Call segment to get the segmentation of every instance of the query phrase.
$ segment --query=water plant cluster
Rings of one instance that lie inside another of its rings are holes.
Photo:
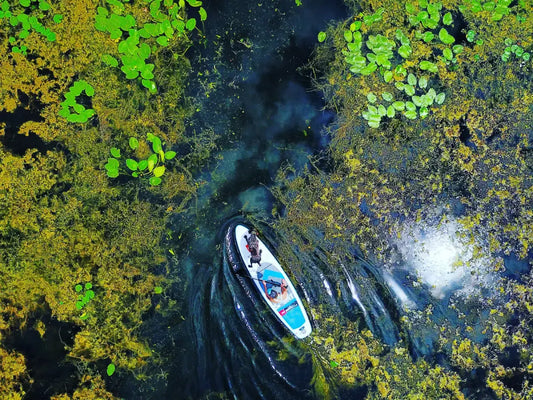
[[[507,37],[504,42],[506,46],[501,56],[502,61],[508,62],[513,54],[517,59],[521,59],[523,61],[529,61],[531,56],[529,52],[525,51],[524,48],[511,39]]]
[[[342,51],[351,73],[367,76],[372,75],[377,69],[385,82],[392,85],[399,91],[403,91],[409,98],[405,99],[401,94],[397,101],[391,102],[394,96],[389,90],[382,93],[384,99],[391,98],[389,106],[368,104],[368,109],[361,115],[368,121],[369,127],[378,128],[383,117],[394,118],[397,112],[401,112],[407,119],[425,118],[429,113],[429,107],[436,105],[441,105],[445,98],[444,92],[437,95],[435,88],[416,93],[417,78],[412,72],[408,73],[409,63],[413,50],[411,40],[407,34],[401,29],[397,29],[393,40],[379,33],[375,35],[369,34],[365,42],[361,29],[369,20],[374,23],[375,15],[382,19],[383,9],[379,9],[370,19],[356,20],[350,24],[349,29],[345,29],[343,35],[348,47]],[[432,42],[436,36],[431,30],[435,30],[441,21],[442,3],[430,3],[426,1],[420,1],[416,5],[409,3],[405,5],[410,24],[413,29],[421,27],[430,30],[424,31],[418,29],[411,36],[428,44]],[[449,34],[446,28],[441,27],[438,33],[439,40],[446,47],[439,49],[442,53],[441,60],[447,64],[458,62],[456,56],[464,50],[462,45],[447,46],[451,45],[455,42],[455,38]],[[433,73],[438,73],[438,67],[434,62],[427,60],[421,60],[418,64],[418,70]],[[448,12],[442,16],[442,23],[447,26],[453,23],[452,13]],[[420,80],[419,89],[426,90],[429,81],[428,77],[424,76]],[[363,52],[363,43],[369,51]],[[318,40],[326,38],[322,36]],[[404,83],[406,77],[408,81]]]
[[[58,114],[66,119],[70,122],[85,123],[96,113],[92,108],[86,109],[84,105],[77,103],[76,98],[80,96],[84,92],[88,97],[92,97],[94,94],[94,88],[89,83],[84,80],[78,80],[73,84],[65,95],[65,100],[60,104],[61,108]]]
[[[167,47],[173,38],[187,38],[187,33],[195,29],[197,22],[195,17],[185,18],[185,1],[174,2],[173,0],[142,0],[148,5],[153,22],[144,23],[141,28],[133,15],[127,12],[126,3],[129,1],[107,0],[107,7],[98,7],[94,25],[97,30],[109,33],[111,39],[119,40],[118,49],[120,63],[113,55],[107,54],[102,55],[102,61],[111,67],[117,67],[121,64],[120,69],[125,75],[127,79],[139,79],[144,87],[152,93],[157,93],[157,88],[154,80],[154,64],[147,61],[158,46]],[[207,14],[200,1],[194,0],[187,0],[189,6],[197,8],[201,22],[206,20]]]
[[[0,2],[0,20],[7,19],[13,30],[20,26],[19,30],[8,38],[13,53],[20,53],[27,56],[27,47],[24,40],[34,31],[44,36],[48,41],[52,42],[56,40],[56,33],[44,26],[40,20],[44,19],[48,16],[48,12],[51,8],[50,4],[44,0],[35,1],[29,0],[19,0],[17,6],[13,6],[6,0]],[[60,14],[55,14],[52,19],[56,24],[61,22],[63,16]],[[37,8],[41,12],[37,16],[26,13]]]
[[[459,6],[459,11],[464,12],[467,8],[474,13],[488,12],[490,16],[492,21],[499,21],[505,16],[510,14],[510,7],[513,0],[491,0],[487,1],[477,0],[465,0],[463,4]]]
[[[152,154],[141,160],[129,158],[125,160],[125,168],[120,168],[121,151],[113,146],[110,150],[112,157],[108,158],[108,162],[104,165],[109,177],[114,178],[118,177],[121,171],[129,174],[135,178],[148,178],[150,185],[155,186],[160,185],[162,181],[161,178],[166,171],[165,162],[171,160],[176,157],[176,152],[172,151],[164,151],[161,139],[151,133],[147,133],[146,140],[151,143]],[[138,140],[134,137],[130,137],[129,142],[129,146],[131,150],[136,150],[139,146]]]
[[[94,291],[92,289],[92,282],[88,282],[83,285],[78,283],[75,287],[75,292],[79,294],[78,299],[76,302],[76,308],[79,310],[83,310],[89,303],[93,299],[95,295]],[[83,312],[80,316],[80,320],[86,320],[89,316],[87,312]],[[82,293],[83,290],[83,295]]]

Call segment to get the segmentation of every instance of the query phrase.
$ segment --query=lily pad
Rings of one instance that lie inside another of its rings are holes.
[[[449,12],[443,16],[443,24],[446,25],[451,25],[453,22],[453,18],[451,13]]]
[[[439,32],[439,39],[445,44],[451,44],[455,42],[455,38],[449,34],[445,28],[441,28],[441,29]]]
[[[389,92],[383,92],[382,94],[382,98],[386,101],[391,102],[393,99],[393,95]]]
[[[429,61],[425,60],[424,60],[420,62],[419,66],[421,70],[426,70],[431,72],[438,73],[438,69],[437,65]]]
[[[161,178],[157,177],[152,177],[149,179],[149,183],[153,186],[157,186],[162,182]]]

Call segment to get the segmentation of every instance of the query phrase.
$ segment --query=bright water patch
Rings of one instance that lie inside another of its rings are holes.
[[[408,221],[404,222],[400,232],[400,238],[393,240],[402,256],[405,263],[422,283],[428,286],[431,293],[435,298],[440,299],[453,292],[465,295],[474,295],[479,292],[480,288],[489,286],[494,279],[492,274],[495,261],[491,257],[483,255],[482,243],[471,243],[470,239],[462,236],[465,232],[455,219],[427,224]]]

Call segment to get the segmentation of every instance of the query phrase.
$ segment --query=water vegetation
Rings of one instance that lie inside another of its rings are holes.
[[[12,125],[0,124],[0,359],[0,398],[21,399],[32,393],[46,390],[52,399],[117,399],[108,389],[110,378],[153,380],[152,368],[162,360],[139,331],[143,317],[165,307],[161,296],[165,269],[171,255],[163,243],[169,236],[166,226],[169,217],[184,210],[197,188],[189,172],[198,147],[184,135],[185,118],[193,112],[191,102],[183,96],[190,67],[185,53],[197,36],[199,28],[191,19],[206,20],[206,14],[199,1],[132,2],[83,0],[56,2],[2,1],[0,8],[1,50],[0,110],[8,120],[22,109],[29,117]],[[37,368],[66,368],[73,364],[79,372],[73,381],[54,385],[34,379],[23,349],[8,344],[17,332],[36,331],[47,341],[49,326],[63,323],[73,334],[64,338],[65,356],[60,365],[41,365]],[[134,170],[133,159],[125,161],[131,178],[110,179],[106,174],[106,161],[111,147],[128,148],[141,158]],[[157,32],[165,25],[163,35],[141,35],[135,26],[149,29],[152,19],[157,19]],[[131,176],[144,177],[143,158],[151,175],[149,187]],[[118,55],[125,70],[103,66],[102,61],[112,65]],[[108,18],[118,23],[118,29],[111,29],[103,19],[106,9]],[[28,136],[23,146],[12,146],[12,138]],[[179,157],[169,148],[180,144],[184,147]],[[134,69],[143,80],[132,79]],[[153,148],[145,142],[135,139],[147,137]],[[173,158],[173,167],[162,164]],[[150,164],[152,150],[157,159]],[[164,173],[166,180],[155,182]],[[163,152],[163,143],[167,143],[168,150]]]
[[[304,173],[298,173],[288,165],[279,172],[274,193],[283,206],[276,226],[294,239],[301,252],[324,246],[343,260],[356,245],[364,255],[390,265],[398,256],[393,240],[402,235],[402,227],[433,219],[436,208],[441,222],[454,215],[460,220],[460,234],[475,247],[474,260],[490,255],[490,270],[502,271],[504,254],[527,260],[531,266],[533,184],[531,180],[533,161],[531,156],[533,88],[531,64],[522,56],[532,49],[533,9],[528,2],[431,1],[423,0],[403,2],[370,0],[352,4],[353,17],[320,33],[316,56],[310,65],[317,87],[326,94],[328,106],[338,113],[338,124],[329,130],[328,164],[317,158]],[[503,280],[498,292],[503,300],[494,305],[486,322],[474,321],[458,329],[445,322],[434,328],[441,333],[438,362],[416,358],[406,341],[387,347],[367,331],[350,325],[350,321],[337,321],[313,308],[319,324],[328,326],[313,337],[322,367],[315,369],[319,390],[326,398],[335,398],[335,377],[351,388],[366,388],[366,398],[461,399],[481,393],[483,398],[522,399],[531,397],[531,301],[529,288],[530,275],[518,280]],[[380,20],[367,25],[365,15],[380,14]]]

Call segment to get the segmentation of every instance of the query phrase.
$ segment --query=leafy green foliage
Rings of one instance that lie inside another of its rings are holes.
[[[94,88],[84,80],[79,80],[73,84],[65,95],[65,100],[60,104],[61,110],[57,113],[61,116],[65,118],[70,122],[86,123],[96,112],[92,109],[86,109],[83,105],[76,103],[76,98],[82,94],[83,90],[87,96],[92,97],[94,94]],[[71,113],[71,107],[75,111]]]
[[[464,13],[467,9],[474,13],[489,12],[492,21],[499,21],[505,16],[510,14],[509,5],[510,7],[512,0],[485,1],[483,3],[481,0],[465,0],[464,4],[458,8]]]
[[[125,163],[130,175],[135,178],[147,178],[151,186],[156,186],[162,183],[161,178],[166,171],[165,162],[175,158],[176,152],[163,150],[163,144],[160,138],[148,132],[146,139],[151,145],[151,150],[154,152],[144,159],[138,160],[131,158],[126,158]],[[104,166],[107,172],[108,177],[115,178],[119,176],[120,172],[120,164],[118,158],[120,158],[120,150],[112,147],[110,151],[113,158],[109,158],[107,163]],[[131,150],[135,150],[140,146],[138,141],[135,137],[130,137],[128,143]]]
[[[515,43],[512,39],[506,38],[504,42],[506,46],[501,56],[502,61],[508,62],[512,54],[514,54],[516,58],[520,59],[523,61],[529,61],[530,57],[530,53],[526,52],[523,47]]]
[[[98,7],[94,25],[97,30],[108,33],[111,39],[121,39],[117,47],[121,64],[120,68],[127,78],[132,80],[136,79],[153,94],[157,93],[157,87],[154,81],[154,64],[148,61],[156,47],[150,47],[155,43],[161,47],[166,47],[170,45],[172,40],[176,38],[187,39],[188,32],[194,30],[197,24],[196,18],[192,17],[185,20],[185,3],[181,2],[154,0],[146,1],[149,5],[150,14],[152,21],[140,26],[132,14],[127,13],[128,2],[116,0],[110,3],[111,9],[102,6]],[[206,20],[207,14],[200,1],[188,1],[189,6],[197,8],[201,22]],[[112,67],[119,67],[118,59],[110,55],[102,55],[102,61]]]

